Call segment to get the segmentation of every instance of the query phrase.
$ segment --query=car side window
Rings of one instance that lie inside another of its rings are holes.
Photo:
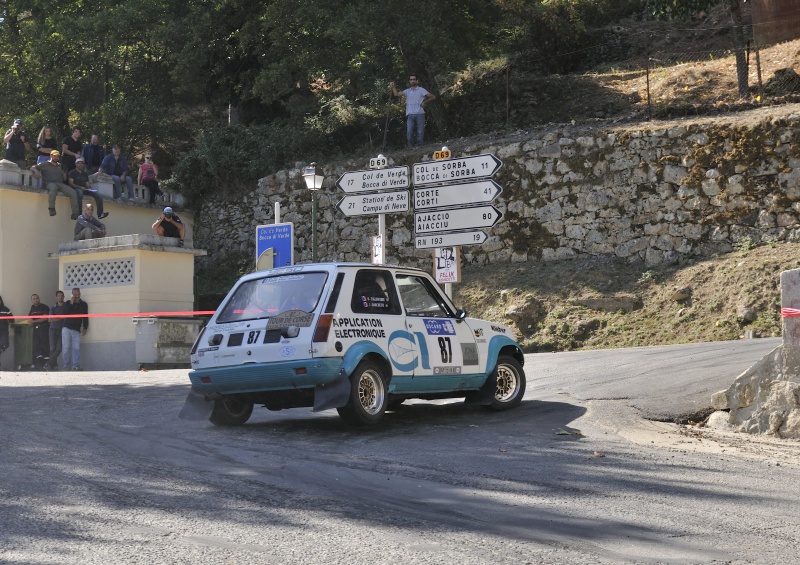
[[[450,313],[438,294],[431,288],[422,277],[411,275],[397,274],[397,281],[398,289],[406,311],[406,315],[420,317],[451,317]]]
[[[355,279],[351,301],[351,309],[353,313],[374,314],[390,314],[399,315],[401,311],[400,304],[391,274],[387,271],[368,269],[357,271]]]

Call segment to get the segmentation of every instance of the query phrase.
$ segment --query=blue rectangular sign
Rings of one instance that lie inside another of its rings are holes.
[[[256,265],[259,270],[270,268],[275,268],[293,265],[294,234],[292,223],[279,223],[281,224],[264,225],[256,226]]]

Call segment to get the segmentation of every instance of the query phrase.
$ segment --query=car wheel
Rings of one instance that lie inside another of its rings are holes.
[[[350,376],[351,388],[349,400],[345,406],[337,409],[340,417],[351,425],[364,426],[376,424],[383,418],[387,407],[388,396],[386,392],[386,380],[383,375],[383,371],[376,363],[369,361],[362,361]]]
[[[241,425],[247,422],[251,415],[253,410],[253,403],[246,400],[239,396],[233,395],[214,400],[214,408],[208,420],[213,424],[219,426],[236,426]]]
[[[526,387],[526,379],[524,371],[520,363],[512,357],[507,355],[502,355],[498,358],[497,371],[497,379],[494,398],[491,403],[490,408],[494,410],[505,410],[517,406],[521,401],[524,395]]]

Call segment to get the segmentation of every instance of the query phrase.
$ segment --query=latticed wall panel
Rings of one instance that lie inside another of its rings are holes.
[[[134,285],[135,281],[135,258],[127,258],[96,262],[74,263],[65,265],[64,280],[64,287],[68,289],[75,287],[83,288],[92,287]]]

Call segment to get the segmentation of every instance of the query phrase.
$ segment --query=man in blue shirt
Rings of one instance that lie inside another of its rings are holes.
[[[115,144],[112,149],[112,154],[106,155],[101,164],[101,168],[104,173],[112,177],[114,198],[117,199],[122,196],[121,182],[127,183],[127,198],[132,199],[134,196],[132,179],[129,174],[127,162],[124,156],[121,155],[121,149],[119,144]]]

